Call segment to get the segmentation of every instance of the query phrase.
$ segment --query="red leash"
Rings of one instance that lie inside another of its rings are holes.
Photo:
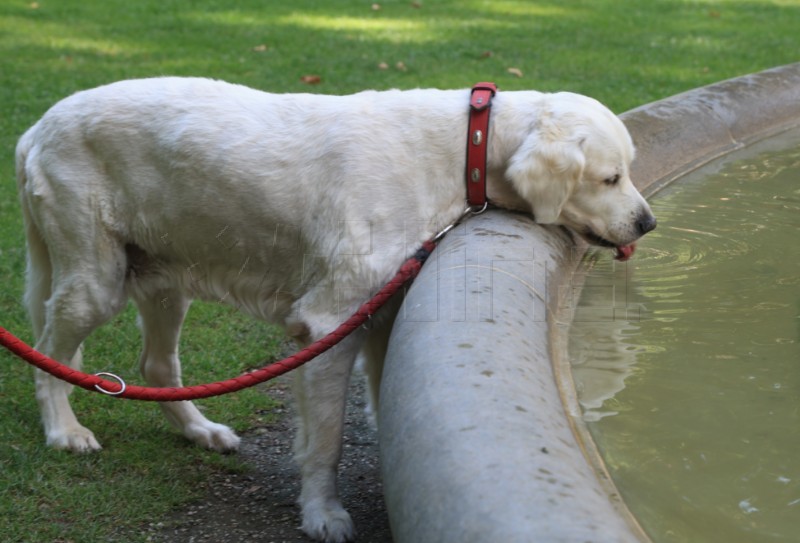
[[[433,240],[424,243],[421,249],[404,263],[395,276],[371,299],[365,303],[348,319],[335,330],[306,348],[287,358],[241,376],[223,381],[180,388],[168,387],[144,387],[125,384],[120,378],[104,372],[94,375],[81,372],[67,366],[37,351],[14,336],[4,328],[0,327],[0,344],[14,354],[43,371],[81,388],[122,398],[149,401],[176,401],[191,400],[216,396],[238,391],[272,379],[297,368],[333,347],[364,323],[398,291],[407,282],[418,274],[424,262],[435,248]],[[104,380],[101,375],[116,377],[120,382]]]

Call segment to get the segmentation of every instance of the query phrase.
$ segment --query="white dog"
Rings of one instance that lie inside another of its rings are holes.
[[[123,82],[79,93],[58,103],[21,138],[17,150],[17,175],[28,243],[27,303],[40,351],[75,368],[81,365],[81,344],[92,331],[115,316],[131,297],[139,309],[143,340],[141,372],[152,386],[182,386],[177,340],[192,297],[226,302],[256,317],[281,324],[302,345],[326,335],[387,280],[418,246],[460,216],[465,207],[465,151],[470,91],[419,90],[358,93],[352,96],[278,95],[205,79],[160,78]],[[617,248],[621,259],[630,255],[633,242],[655,226],[655,218],[628,176],[634,151],[630,136],[619,119],[594,99],[569,93],[547,94],[531,92],[499,92],[494,100],[488,154],[488,197],[499,207],[531,212],[538,223],[566,225],[593,243]],[[301,469],[303,529],[314,538],[332,543],[353,539],[354,527],[337,496],[336,484],[347,383],[359,349],[380,363],[386,334],[359,332],[297,372],[298,432],[295,451]],[[36,391],[48,445],[83,452],[101,448],[91,431],[78,422],[68,402],[69,385],[37,371]],[[208,421],[190,401],[161,405],[169,421],[197,444],[222,451],[237,449],[240,440],[228,427]]]

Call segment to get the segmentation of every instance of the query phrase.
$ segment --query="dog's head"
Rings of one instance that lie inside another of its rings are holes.
[[[559,93],[548,96],[545,111],[510,161],[506,174],[517,192],[532,208],[535,220],[541,224],[567,225],[592,244],[617,248],[617,259],[626,260],[633,251],[635,240],[655,228],[656,220],[647,203],[634,186],[629,175],[629,168],[634,156],[634,147],[629,133],[619,118],[596,100],[572,93]]]

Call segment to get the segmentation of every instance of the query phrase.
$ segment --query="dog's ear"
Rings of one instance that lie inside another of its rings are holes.
[[[585,157],[582,147],[583,139],[566,137],[550,131],[537,130],[530,134],[523,144],[511,158],[506,174],[518,193],[531,205],[536,222],[542,224],[552,224],[556,221],[582,175],[585,163]]]

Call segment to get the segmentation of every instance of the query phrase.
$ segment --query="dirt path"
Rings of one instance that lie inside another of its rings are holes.
[[[299,474],[292,460],[293,420],[292,401],[287,378],[281,378],[270,390],[270,395],[283,402],[287,408],[276,423],[253,429],[243,436],[240,457],[251,468],[246,474],[222,474],[214,476],[208,481],[208,494],[205,500],[177,512],[170,520],[151,524],[147,539],[156,543],[306,543],[310,541],[299,529],[299,511],[294,502],[299,493]],[[358,531],[357,543],[392,543],[379,474],[377,436],[363,414],[365,402],[362,378],[355,376],[351,387],[347,411],[343,458],[340,470],[339,486],[343,503],[352,516]]]

